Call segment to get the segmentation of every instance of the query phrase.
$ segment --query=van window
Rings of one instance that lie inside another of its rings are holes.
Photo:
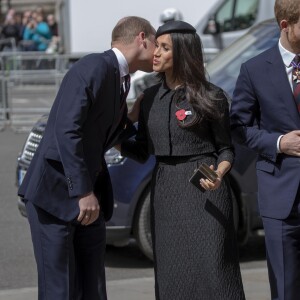
[[[232,29],[232,17],[234,9],[234,0],[226,0],[216,13],[215,18],[216,21],[219,27],[219,31],[221,32],[225,32],[233,30]]]
[[[259,0],[246,0],[248,1],[241,0],[237,0],[233,20],[233,30],[240,30],[248,28],[253,25],[254,22],[257,16],[258,10]]]
[[[251,27],[256,19],[258,11],[259,0],[226,0],[222,5],[217,11],[215,15],[215,19],[217,24],[218,24],[219,32],[225,32],[236,31],[244,29]]]
[[[275,18],[273,21],[269,21],[258,26],[251,30],[240,39],[229,47],[225,49],[214,59],[209,62],[206,67],[211,82],[221,87],[231,96],[232,96],[236,81],[240,71],[241,64],[249,59],[274,46],[278,43],[280,32]]]

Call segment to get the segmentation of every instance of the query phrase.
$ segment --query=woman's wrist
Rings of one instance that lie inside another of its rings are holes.
[[[218,176],[218,177],[221,181],[226,172],[222,170],[216,170],[216,172]]]

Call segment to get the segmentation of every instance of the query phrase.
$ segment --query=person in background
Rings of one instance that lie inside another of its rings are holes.
[[[103,154],[114,145],[126,130],[126,135],[134,133],[134,127],[127,117],[127,109],[126,98],[130,83],[128,74],[139,70],[147,72],[152,71],[153,53],[155,46],[155,31],[150,22],[140,17],[132,16],[123,18],[117,23],[112,32],[111,49],[102,53],[97,53],[84,56],[72,66],[65,76],[52,106],[42,140],[32,160],[18,193],[26,203],[26,209],[31,232],[38,273],[38,300],[62,300],[84,299],[89,300],[107,300],[104,261],[106,240],[105,221],[110,220],[113,210],[113,195],[109,174]]]
[[[5,20],[4,24],[5,23],[10,20],[14,18],[16,13],[15,9],[14,8],[10,8],[7,12],[5,19]]]
[[[275,16],[279,25],[280,35],[278,44],[270,49],[242,64],[234,92],[231,109],[231,125],[233,138],[239,143],[255,151],[258,155],[256,166],[257,174],[259,211],[263,221],[271,295],[272,300],[297,300],[300,296],[300,165],[300,89],[300,63],[300,0],[275,0]]]
[[[44,51],[47,49],[52,37],[50,29],[48,25],[44,20],[42,13],[35,12],[35,14],[32,13],[27,24],[23,34],[23,40],[26,41],[31,41],[32,43],[32,48],[34,49],[30,49],[28,50],[39,51]]]
[[[151,200],[151,218],[155,273],[155,294],[157,300],[177,300],[181,299],[196,300],[202,299],[225,300],[245,300],[240,270],[236,236],[233,219],[233,206],[226,174],[231,168],[234,157],[229,125],[229,106],[227,97],[222,89],[208,82],[205,75],[201,41],[194,27],[184,21],[169,21],[157,29],[153,65],[153,70],[159,73],[160,83],[145,90],[143,99],[141,100],[137,134],[135,138],[123,142],[115,147],[121,150],[121,154],[144,163],[151,154],[156,156],[156,165],[152,177]],[[213,183],[207,179],[199,179],[196,187],[189,182],[189,178],[202,163],[208,164],[215,173],[216,179]]]
[[[58,25],[53,14],[49,14],[47,17],[47,23],[51,32],[52,37],[50,42],[47,48],[46,53],[55,53],[61,51],[59,50],[60,38],[58,32]]]
[[[50,29],[52,37],[54,36],[58,36],[59,35],[58,32],[58,25],[55,18],[53,14],[48,14],[47,17],[47,23]]]
[[[1,39],[13,39],[13,41],[9,40],[2,46],[4,51],[9,50],[16,50],[19,42],[21,38],[20,33],[20,25],[17,20],[18,19],[18,15],[15,11],[14,9],[10,9],[7,14],[5,20],[1,33]]]
[[[27,25],[29,21],[31,16],[31,11],[29,10],[25,10],[27,11],[24,11],[22,15],[22,19],[20,29],[20,36],[22,40],[24,33],[24,32]]]

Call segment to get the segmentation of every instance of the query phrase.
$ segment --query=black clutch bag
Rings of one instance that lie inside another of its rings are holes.
[[[217,173],[215,171],[211,170],[207,164],[203,163],[199,166],[199,168],[194,171],[194,173],[189,180],[190,184],[191,183],[201,191],[203,192],[207,191],[200,185],[200,179],[207,179],[211,181],[211,182],[215,182],[218,177]]]

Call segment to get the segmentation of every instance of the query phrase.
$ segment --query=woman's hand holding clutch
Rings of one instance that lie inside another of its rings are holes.
[[[210,178],[201,178],[200,181],[200,185],[201,185],[203,189],[208,190],[216,190],[221,185],[222,177],[219,173],[219,172],[214,170],[214,166],[212,165],[210,165],[209,168],[212,172],[213,173],[210,173],[215,175],[208,177]]]

